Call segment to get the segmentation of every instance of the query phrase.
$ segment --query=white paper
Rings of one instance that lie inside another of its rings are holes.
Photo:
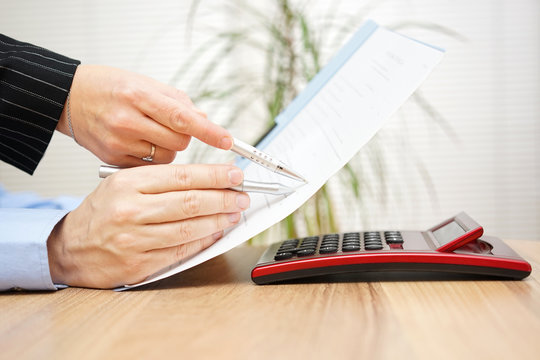
[[[171,276],[201,263],[223,253],[244,242],[285,218],[310,198],[327,180],[347,163],[375,134],[421,83],[442,57],[442,51],[377,26],[373,32],[343,65],[336,69],[334,75],[320,87],[288,124],[263,150],[281,160],[308,179],[308,184],[299,187],[296,192],[287,196],[279,196],[251,193],[251,206],[243,215],[242,221],[216,243],[196,256],[162,270],[145,281],[125,288],[138,286]],[[244,170],[245,178],[256,181],[279,182],[296,188],[300,183],[269,171],[251,162]]]

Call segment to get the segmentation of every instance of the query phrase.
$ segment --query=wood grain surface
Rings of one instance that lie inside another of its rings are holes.
[[[522,281],[507,281],[423,275],[364,274],[331,282],[322,281],[260,286],[251,283],[250,271],[264,249],[249,247],[240,247],[185,272],[137,290],[124,292],[71,288],[55,292],[12,292],[0,294],[0,359],[291,359],[295,358],[324,359],[540,359],[540,288],[537,275],[540,268],[540,241],[507,241],[509,245],[530,262],[533,267],[532,275]]]

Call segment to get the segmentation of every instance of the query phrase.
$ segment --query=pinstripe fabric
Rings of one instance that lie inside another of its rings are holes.
[[[60,117],[77,67],[80,62],[63,56],[37,46],[21,42],[0,34],[0,159],[32,175],[47,148]]]

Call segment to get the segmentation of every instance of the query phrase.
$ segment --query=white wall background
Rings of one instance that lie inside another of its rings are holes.
[[[389,185],[388,203],[381,202],[382,194],[376,192],[364,198],[355,211],[343,211],[339,218],[344,229],[373,228],[397,228],[424,229],[464,209],[484,226],[487,233],[505,238],[540,239],[540,32],[540,2],[536,0],[389,0],[376,2],[371,18],[384,25],[403,21],[432,22],[452,29],[465,37],[463,41],[426,30],[404,29],[406,33],[447,49],[446,57],[422,87],[422,92],[445,118],[455,136],[450,136],[439,126],[424,119],[414,103],[407,103],[402,111],[390,121],[379,140],[384,142]],[[189,0],[134,1],[0,0],[0,32],[91,63],[106,64],[146,74],[167,83],[190,50],[184,36]],[[12,191],[32,190],[46,196],[87,194],[98,184],[97,173],[99,161],[64,135],[56,134],[35,175],[31,177],[5,164],[0,164],[0,184]],[[365,1],[342,0],[342,12],[357,8]],[[329,2],[312,1],[314,11],[325,12]],[[213,15],[218,22],[234,21],[234,17],[226,13]],[[429,175],[431,185],[427,187],[418,165]],[[192,39],[195,43],[205,35],[195,32]]]

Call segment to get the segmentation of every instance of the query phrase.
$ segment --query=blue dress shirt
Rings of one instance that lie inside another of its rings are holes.
[[[49,268],[47,248],[47,240],[54,226],[71,210],[78,206],[82,199],[67,197],[60,197],[53,199],[44,199],[32,193],[8,193],[0,185],[0,291],[15,288],[20,288],[30,290],[55,290],[65,286],[53,284]]]

